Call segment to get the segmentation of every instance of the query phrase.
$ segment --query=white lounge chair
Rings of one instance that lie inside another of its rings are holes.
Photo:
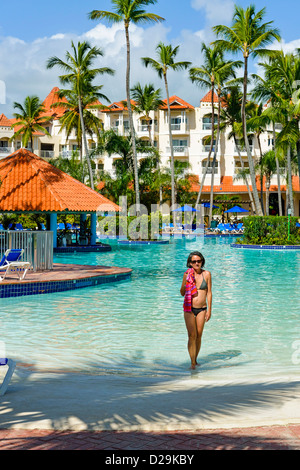
[[[8,249],[5,253],[0,263],[0,271],[5,270],[4,276],[0,277],[0,281],[3,281],[8,273],[16,273],[20,280],[24,279],[28,270],[31,266],[29,262],[24,261],[20,261],[23,255],[24,251],[23,249]]]
[[[5,393],[9,384],[15,369],[16,365],[16,364],[13,360],[5,358],[0,359],[0,366],[7,366],[7,371],[5,375],[1,386],[0,387],[0,396],[3,396]]]

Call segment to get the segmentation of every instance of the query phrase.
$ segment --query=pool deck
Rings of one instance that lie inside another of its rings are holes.
[[[198,372],[175,378],[107,375],[95,376],[81,374],[30,371],[25,365],[19,364],[6,393],[0,402],[0,450],[10,449],[15,450],[27,449],[46,450],[70,449],[127,450],[193,450],[210,449],[229,450],[300,449],[300,382],[287,377],[275,380],[259,379],[253,381],[205,380],[205,374]]]
[[[113,282],[117,282],[130,279],[132,271],[131,269],[125,268],[102,266],[95,266],[68,264],[54,264],[52,271],[38,272],[28,271],[24,280],[19,280],[16,274],[10,273],[0,284],[0,298],[17,297],[31,295],[54,293],[72,290]]]

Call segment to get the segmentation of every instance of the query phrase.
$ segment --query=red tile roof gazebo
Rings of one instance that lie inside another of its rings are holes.
[[[0,161],[0,212],[27,212],[52,214],[63,213],[95,214],[98,212],[120,212],[120,207],[97,192],[55,167],[36,155],[25,149],[21,149]]]

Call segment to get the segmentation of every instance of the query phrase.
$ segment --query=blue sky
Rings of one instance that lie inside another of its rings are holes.
[[[0,80],[6,84],[6,104],[0,104],[0,111],[11,117],[13,110],[13,101],[23,101],[27,95],[36,94],[43,100],[54,86],[59,86],[58,70],[47,71],[45,65],[47,58],[54,54],[63,57],[65,52],[70,46],[71,40],[87,40],[102,48],[105,54],[101,66],[108,65],[116,70],[116,76],[105,83],[103,91],[112,101],[124,99],[124,72],[125,62],[124,35],[123,30],[88,20],[87,13],[94,9],[111,9],[111,0],[72,0],[54,0],[50,2],[30,1],[30,5],[22,0],[14,0],[13,5],[6,1],[1,5],[0,28]],[[154,75],[142,69],[139,58],[144,55],[154,56],[154,48],[160,40],[180,46],[179,59],[189,60],[195,65],[201,65],[200,47],[202,41],[208,42],[212,39],[211,26],[220,23],[230,24],[234,0],[161,0],[148,10],[163,16],[166,20],[163,24],[145,29],[137,28],[132,31],[132,83],[150,81],[159,86],[163,86]],[[258,9],[267,7],[266,21],[274,20],[274,25],[280,29],[285,47],[300,47],[300,32],[298,27],[300,8],[296,0],[274,1],[258,0],[253,2]],[[196,88],[189,81],[186,74],[170,76],[171,92],[196,105],[205,92]],[[248,6],[251,1],[239,0],[238,4],[244,7]]]

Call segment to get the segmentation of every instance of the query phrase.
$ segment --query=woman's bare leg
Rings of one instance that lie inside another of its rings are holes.
[[[201,347],[202,337],[205,324],[205,317],[207,312],[206,311],[202,311],[196,318],[196,329],[197,333],[196,344],[196,363],[197,365],[197,360]]]
[[[195,369],[196,365],[197,349],[197,331],[196,320],[193,314],[185,311],[184,316],[187,330],[188,334],[188,350],[191,360],[191,369]]]

